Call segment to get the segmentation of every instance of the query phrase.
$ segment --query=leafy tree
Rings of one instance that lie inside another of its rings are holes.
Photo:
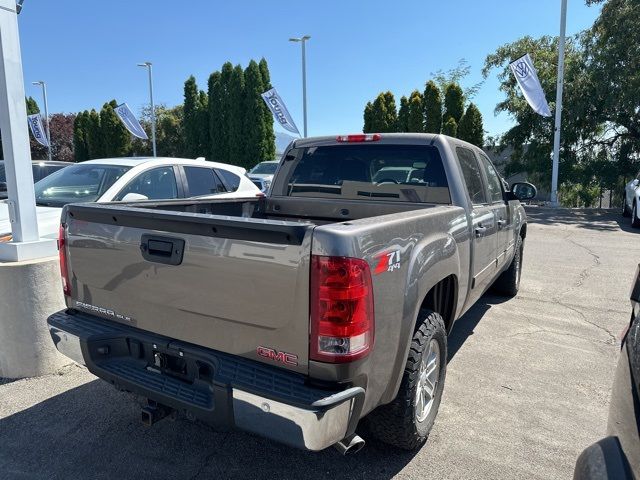
[[[51,131],[52,155],[52,160],[65,161],[70,162],[74,161],[74,127],[76,118],[75,114],[56,113],[51,115],[49,123]]]
[[[449,117],[445,123],[444,123],[442,131],[442,134],[447,135],[451,137],[456,137],[458,127],[456,122],[453,117]]]
[[[155,105],[156,117],[156,135],[157,149],[163,156],[174,157],[186,157],[184,150],[183,119],[183,106],[179,105],[172,108],[168,108],[164,105]],[[134,138],[132,141],[131,154],[135,156],[148,156],[152,155],[152,146],[150,141]],[[150,139],[151,137],[151,110],[149,106],[142,108],[140,123]]]
[[[88,113],[87,124],[87,140],[89,155],[89,159],[103,158],[106,157],[106,152],[104,143],[104,139],[101,132],[101,123],[100,116],[94,108]]]
[[[247,155],[245,139],[245,117],[244,113],[245,99],[245,84],[244,71],[240,65],[236,65],[233,69],[229,84],[227,108],[228,117],[228,121],[227,125],[230,142],[229,155],[229,163],[246,167],[248,162],[245,159]],[[257,113],[256,122],[261,125],[256,125],[262,132],[264,120],[261,109]],[[258,74],[261,80],[261,75],[258,65],[256,65]],[[255,159],[251,164],[257,163],[260,160]],[[257,137],[256,141],[261,141]]]
[[[118,106],[116,100],[112,100],[104,104],[100,112],[100,116],[99,131],[102,138],[102,143],[105,157],[121,157],[126,156],[129,152],[131,144],[131,134],[122,123],[116,114],[114,109]]]
[[[454,119],[456,123],[459,123],[464,112],[464,94],[462,88],[456,83],[451,83],[445,87],[445,92],[444,107],[445,109],[443,117],[443,122],[446,122],[450,118]]]
[[[363,133],[373,133],[373,105],[371,102],[367,102],[364,111],[364,116],[363,114],[364,120]]]
[[[385,115],[384,122],[386,126],[386,132],[394,132],[398,131],[398,116],[396,104],[394,95],[390,91],[384,92],[385,106]]]
[[[458,126],[457,133],[457,137],[463,140],[473,144],[479,147],[483,147],[483,140],[484,132],[482,119],[482,115],[474,103],[470,103],[465,112]]]
[[[208,93],[209,103],[208,107],[209,119],[210,145],[210,159],[213,161],[226,162],[229,156],[229,138],[225,131],[226,124],[224,116],[225,112],[223,103],[223,99],[225,94],[222,82],[221,72],[217,71],[210,75],[208,85]]]
[[[261,103],[263,115],[263,122],[265,126],[265,134],[263,140],[264,143],[263,148],[264,153],[263,159],[276,159],[276,151],[274,125],[274,120],[271,112],[264,101]],[[262,77],[264,91],[269,91],[272,87],[270,80],[270,74],[267,62],[263,57],[259,63],[260,70]]]
[[[86,110],[79,113],[75,118],[73,128],[73,142],[74,160],[77,162],[85,161],[89,159],[88,127],[89,121],[89,112]]]
[[[408,132],[409,130],[408,124],[409,116],[409,101],[406,96],[402,96],[400,100],[400,107],[398,113],[398,132]],[[370,105],[369,103],[366,105]]]
[[[39,108],[36,101],[33,97],[30,96],[25,99],[26,103],[27,115],[30,115],[35,114],[40,112]]]
[[[463,58],[458,61],[458,65],[455,67],[446,71],[440,70],[430,74],[434,80],[440,91],[444,92],[449,84],[461,84],[463,79],[467,77],[471,72],[471,67],[466,59]],[[485,81],[481,81],[464,89],[464,98],[471,99],[475,96]]]
[[[428,133],[440,133],[442,126],[442,100],[440,90],[437,85],[432,79],[426,83],[423,97],[425,124],[425,131]]]
[[[408,124],[408,132],[424,132],[424,114],[423,99],[421,94],[418,90],[414,90],[409,99]]]
[[[245,77],[245,94],[244,111],[245,119],[243,141],[246,147],[245,154],[241,164],[246,168],[253,166],[258,162],[264,160],[267,153],[264,148],[264,140],[266,136],[266,127],[263,114],[262,106],[264,102],[260,94],[264,92],[264,84],[259,66],[253,59],[249,63],[244,73]]]

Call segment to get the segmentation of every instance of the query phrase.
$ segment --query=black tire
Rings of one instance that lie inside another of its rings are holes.
[[[640,218],[637,216],[639,215],[637,203],[638,202],[634,201],[631,216],[631,226],[634,228],[640,228]]]
[[[380,441],[405,450],[415,450],[424,444],[434,424],[443,392],[446,373],[447,351],[447,336],[444,322],[440,314],[429,310],[421,310],[418,325],[412,340],[399,391],[397,396],[391,403],[379,407],[367,417],[367,424],[370,432]],[[418,420],[418,413],[416,409],[418,401],[417,397],[423,355],[429,355],[432,339],[436,342],[439,350],[435,355],[439,361],[435,369],[439,372],[433,390],[432,403],[424,419]]]
[[[496,280],[492,288],[498,293],[505,296],[512,297],[516,296],[519,290],[522,266],[524,243],[523,239],[518,234],[515,246],[515,254],[508,269],[503,272]]]
[[[631,215],[631,213],[628,208],[626,204],[626,193],[627,192],[623,193],[623,198],[622,213],[623,217],[630,217]]]

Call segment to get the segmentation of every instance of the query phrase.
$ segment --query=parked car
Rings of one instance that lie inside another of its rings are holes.
[[[249,171],[247,175],[256,186],[262,191],[266,193],[271,184],[274,175],[280,162],[278,161],[264,161],[259,163]]]
[[[574,480],[611,480],[636,479],[640,478],[640,265],[638,265],[630,296],[632,307],[630,322],[622,338],[621,352],[614,378],[609,413],[607,436],[584,450],[578,458],[574,473]]]
[[[33,161],[32,166],[34,182],[37,182],[47,176],[67,166],[72,165],[70,162],[50,161]],[[8,198],[4,161],[0,161],[0,200]]]
[[[536,194],[531,184],[516,185],[506,192],[496,169],[481,149],[457,139],[433,134],[360,134],[295,140],[288,149],[267,196],[240,200],[184,200],[128,205],[72,204],[63,210],[59,244],[66,309],[48,318],[52,338],[59,351],[115,386],[151,399],[141,415],[149,425],[173,410],[186,411],[211,424],[237,427],[295,447],[316,451],[334,445],[343,453],[358,451],[365,443],[354,431],[365,415],[371,430],[380,440],[407,450],[422,446],[434,423],[444,386],[447,363],[447,336],[456,322],[491,285],[508,297],[518,294],[527,227],[526,214],[513,190]],[[391,182],[374,180],[381,168],[415,168],[423,174]]]
[[[625,187],[623,195],[623,203],[622,212],[623,216],[631,218],[631,225],[635,228],[640,228],[640,213],[639,209],[640,201],[640,171],[636,178],[630,181]]]
[[[35,184],[35,190],[39,233],[42,238],[57,238],[60,215],[63,206],[69,203],[84,202],[140,201],[144,200],[175,199],[199,196],[208,197],[214,195],[223,198],[253,197],[261,192],[245,175],[245,168],[200,160],[169,158],[118,158],[94,160],[73,164],[46,177]],[[7,202],[0,202],[0,239],[6,241],[11,239],[11,228]]]

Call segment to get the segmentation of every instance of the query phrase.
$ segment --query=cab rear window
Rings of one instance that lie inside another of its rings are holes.
[[[316,197],[323,198],[368,199],[381,201],[450,204],[450,196],[448,184],[441,157],[436,147],[425,145],[354,144],[310,147],[289,152],[288,157],[295,155],[296,160],[287,182],[287,195],[294,197]]]

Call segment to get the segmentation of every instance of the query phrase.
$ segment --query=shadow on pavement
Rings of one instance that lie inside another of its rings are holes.
[[[622,230],[626,232],[636,233],[640,233],[640,229],[632,228],[630,219],[622,216],[618,210],[608,209],[567,209],[565,208],[553,209],[545,207],[526,207],[526,212],[530,222],[543,225],[570,225],[576,228],[603,231],[615,231]]]

